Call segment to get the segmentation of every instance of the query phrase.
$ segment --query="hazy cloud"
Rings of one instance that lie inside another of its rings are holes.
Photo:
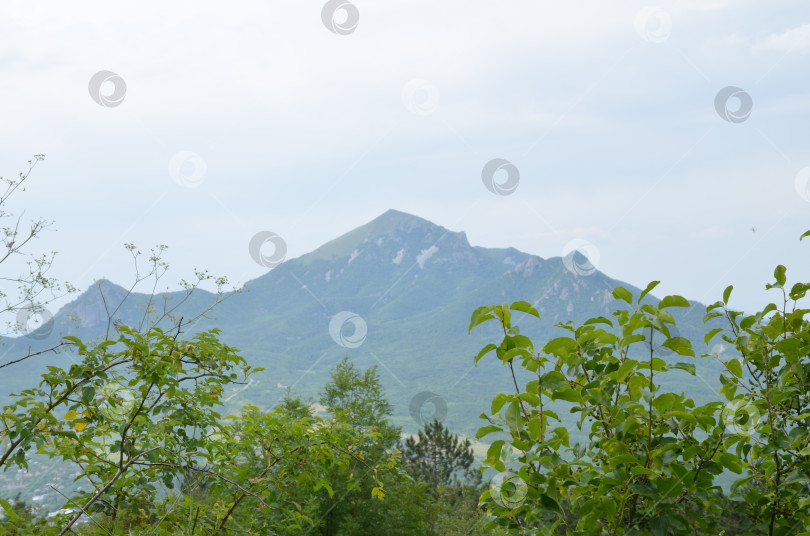
[[[787,53],[792,52],[800,54],[806,54],[810,53],[810,24],[806,24],[786,30],[780,33],[771,34],[764,38],[758,39],[754,45],[754,49],[758,51],[774,51]]]

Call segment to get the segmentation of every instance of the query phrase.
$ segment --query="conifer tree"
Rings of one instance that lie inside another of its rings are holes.
[[[470,441],[466,439],[462,440],[436,419],[432,422],[425,424],[423,429],[419,431],[417,437],[407,438],[402,446],[403,460],[409,472],[413,477],[429,483],[434,490],[442,485],[459,486],[465,483],[474,485],[480,483],[480,472],[471,469],[474,459],[473,452]]]

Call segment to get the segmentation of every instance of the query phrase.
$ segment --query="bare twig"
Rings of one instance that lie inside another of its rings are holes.
[[[25,360],[29,358],[49,352],[54,352],[60,347],[68,345],[72,345],[73,343],[63,341],[57,345],[47,349],[36,352],[30,353],[23,357],[0,365],[0,369],[5,367]]]

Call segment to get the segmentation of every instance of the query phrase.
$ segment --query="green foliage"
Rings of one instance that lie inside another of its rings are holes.
[[[787,291],[786,267],[779,265],[774,272],[774,281],[765,287],[777,290],[781,298],[756,314],[748,315],[727,309],[728,296],[707,310],[720,310],[730,326],[719,337],[736,350],[736,357],[723,360],[726,369],[721,378],[721,394],[728,400],[721,413],[728,433],[723,445],[728,469],[742,475],[733,485],[731,499],[736,501],[736,512],[742,516],[742,526],[752,533],[775,534],[810,534],[810,423],[810,325],[806,317],[810,311],[800,303],[810,285],[806,283],[796,283]]]
[[[324,386],[319,402],[337,418],[343,420],[363,431],[378,430],[380,437],[380,445],[386,448],[392,445],[399,436],[400,430],[387,422],[393,411],[393,407],[386,399],[376,366],[372,367],[361,373],[348,358],[344,356],[331,375],[331,381]]]
[[[427,487],[430,493],[424,494],[430,498],[430,502],[422,507],[422,516],[427,522],[426,534],[434,534],[443,536],[458,535],[493,534],[483,529],[486,519],[484,512],[478,508],[478,497],[481,492],[481,472],[474,466],[474,456],[470,441],[454,434],[439,421],[435,420],[425,424],[415,437],[408,437],[401,444],[403,455],[403,466],[416,481]]]
[[[6,511],[5,527],[14,527],[21,534],[63,534],[73,529],[88,534],[138,534],[173,534],[180,533],[229,534],[233,532],[303,534],[322,528],[326,514],[345,504],[384,501],[386,487],[395,483],[387,474],[398,464],[398,453],[381,447],[391,442],[380,433],[387,426],[382,415],[388,403],[366,397],[378,387],[375,373],[355,376],[351,366],[342,367],[335,377],[358,379],[346,388],[356,396],[348,397],[341,391],[328,390],[358,412],[352,413],[334,405],[335,415],[358,417],[356,424],[344,418],[325,419],[315,415],[298,399],[289,394],[272,413],[248,405],[232,423],[215,411],[228,384],[242,382],[255,372],[234,350],[218,341],[216,332],[199,334],[187,341],[154,328],[144,335],[121,325],[118,339],[89,347],[77,338],[69,338],[82,360],[67,370],[51,367],[39,387],[24,391],[2,413],[2,465],[27,467],[27,452],[34,450],[76,464],[93,489],[69,498],[62,514],[49,521],[24,514],[18,505],[0,504]],[[92,523],[77,525],[81,513]],[[397,490],[395,497],[409,492]]]
[[[228,430],[228,457],[223,458],[217,471],[235,481],[246,482],[245,490],[235,490],[214,480],[215,489],[222,499],[214,504],[222,512],[204,523],[216,534],[231,516],[233,528],[246,527],[264,533],[305,534],[318,529],[322,521],[323,497],[336,498],[348,490],[341,487],[334,475],[351,473],[358,465],[369,469],[369,480],[373,487],[382,487],[381,475],[396,464],[395,458],[378,459],[375,466],[370,467],[366,461],[365,445],[374,443],[378,436],[375,431],[362,432],[345,422],[334,419],[326,420],[316,416],[302,416],[281,406],[271,413],[262,412],[257,408],[248,406]],[[371,499],[371,491],[366,492],[367,499]],[[352,489],[353,481],[349,481],[348,489]]]
[[[338,363],[331,375],[331,381],[324,386],[319,402],[339,421],[343,422],[363,433],[371,433],[374,437],[362,445],[363,454],[360,460],[353,460],[347,469],[329,471],[329,478],[335,488],[341,490],[341,495],[325,497],[321,505],[322,530],[324,534],[374,534],[376,523],[371,523],[370,519],[382,517],[387,508],[384,502],[387,496],[387,487],[403,482],[402,475],[390,475],[384,482],[374,478],[381,462],[389,468],[399,464],[399,452],[394,450],[401,429],[392,425],[388,420],[392,412],[392,406],[386,399],[376,367],[372,367],[363,372],[357,370],[347,357]],[[360,518],[369,522],[357,523]]]
[[[549,534],[562,527],[571,534],[598,534],[604,529],[613,535],[632,528],[636,533],[653,534],[660,523],[674,528],[698,526],[703,530],[712,530],[704,515],[689,510],[702,511],[706,504],[691,492],[712,482],[712,476],[721,470],[708,463],[719,442],[716,437],[720,424],[713,417],[713,405],[697,407],[684,396],[659,391],[657,377],[676,367],[656,355],[660,347],[667,347],[682,355],[693,355],[689,340],[669,337],[673,318],[663,307],[683,305],[684,299],[668,296],[657,307],[646,304],[616,311],[614,320],[593,319],[580,326],[560,324],[571,335],[550,340],[536,355],[531,341],[512,327],[506,305],[493,308],[505,336],[496,353],[514,374],[514,357],[520,357],[520,366],[537,374],[522,391],[495,396],[489,425],[481,430],[480,436],[500,431],[509,439],[494,441],[484,462],[507,476],[481,496],[500,523],[515,529],[529,525]],[[560,400],[570,403],[570,412],[579,414],[578,427],[588,430],[588,444],[570,444],[568,432],[552,409]],[[620,287],[613,294],[632,306],[632,294]],[[577,523],[572,526],[563,505],[577,511]],[[653,334],[660,333],[665,343],[655,346]],[[698,429],[707,437],[701,441],[694,438]]]
[[[246,405],[237,417],[220,415],[224,396],[259,370],[248,365],[235,349],[220,342],[218,329],[181,338],[186,305],[201,306],[203,313],[189,315],[195,322],[222,301],[225,280],[197,271],[197,283],[183,282],[184,291],[156,303],[155,295],[144,295],[137,312],[122,306],[127,299],[136,300],[133,289],[150,277],[158,281],[169,267],[162,259],[163,245],[152,251],[145,271],[138,267],[141,252],[127,244],[136,266],[135,282],[129,290],[98,282],[98,295],[84,295],[86,306],[103,306],[107,318],[93,334],[101,338],[92,344],[74,336],[63,338],[49,348],[0,364],[2,370],[45,352],[67,348],[75,358],[69,367],[48,366],[37,385],[13,395],[13,402],[0,409],[0,471],[15,468],[27,470],[32,455],[47,456],[78,469],[76,479],[90,489],[64,490],[62,508],[56,515],[31,507],[18,497],[11,502],[1,498],[0,534],[99,534],[380,534],[449,534],[466,525],[471,535],[483,516],[475,507],[477,491],[468,486],[438,487],[428,494],[429,485],[399,469],[400,452],[395,448],[401,431],[388,421],[392,413],[375,368],[360,372],[346,359],[337,366],[320,399],[331,415],[323,417],[290,392],[272,412]],[[22,303],[36,314],[46,302],[34,302],[43,291],[59,291],[58,282],[43,276],[52,259],[42,256],[29,263],[30,273],[7,279],[19,283],[22,299],[4,310],[9,312]],[[34,221],[30,235],[23,237],[16,228],[4,228],[9,255],[17,253],[49,223]],[[473,460],[468,444],[451,443],[452,454],[462,460],[452,465],[468,471]],[[213,305],[202,306],[199,282],[213,279],[217,287]],[[0,198],[0,208],[28,176],[21,174]]]
[[[26,534],[33,530],[42,531],[45,527],[45,523],[43,519],[35,517],[35,507],[28,505],[25,501],[20,498],[19,492],[12,502],[7,501],[0,498],[0,534],[11,536]]]
[[[401,444],[404,466],[412,477],[428,483],[434,490],[441,486],[459,486],[464,483],[480,484],[480,471],[470,469],[474,461],[474,456],[470,441],[465,439],[461,441],[459,437],[444,426],[437,420],[425,424],[415,437],[408,437]]]
[[[509,372],[516,391],[497,394],[476,437],[492,439],[484,463],[497,473],[482,494],[470,445],[436,420],[402,443],[375,366],[362,372],[347,358],[338,364],[319,399],[329,415],[322,415],[290,392],[271,412],[247,405],[237,417],[220,415],[225,390],[244,383],[256,371],[213,330],[183,340],[175,308],[159,308],[149,299],[135,329],[112,320],[118,310],[101,293],[108,319],[102,342],[92,344],[67,336],[55,347],[71,348],[79,360],[66,368],[49,366],[37,386],[21,391],[0,412],[0,470],[27,469],[33,453],[74,465],[91,489],[66,496],[62,512],[47,519],[18,496],[12,501],[0,498],[0,533],[13,535],[232,534],[416,535],[529,534],[668,536],[673,534],[810,535],[810,328],[802,302],[810,283],[788,283],[787,269],[780,264],[767,288],[779,293],[781,298],[753,315],[728,309],[733,287],[726,288],[720,301],[706,308],[704,344],[719,337],[730,348],[702,356],[719,360],[722,367],[720,398],[700,406],[683,394],[662,389],[671,375],[696,375],[694,359],[695,351],[690,340],[679,335],[672,309],[695,307],[680,295],[651,299],[656,280],[637,295],[620,286],[611,293],[619,306],[611,316],[557,324],[563,335],[549,338],[538,351],[512,318],[541,317],[527,301],[480,307],[473,312],[468,330],[489,322],[499,325],[503,339],[485,345],[473,362],[494,356]],[[42,274],[51,261],[44,257],[17,280],[23,293],[59,287]],[[39,223],[21,244],[16,229],[3,229],[13,252],[37,234]],[[156,278],[166,270],[158,250],[150,259]],[[559,415],[566,411],[575,416],[577,431],[567,429]],[[0,207],[28,176],[23,174],[0,199]],[[735,479],[726,494],[719,476]],[[157,327],[167,320],[177,325],[169,333]],[[38,354],[0,364],[0,370]],[[518,371],[531,379],[520,389]],[[183,302],[197,286],[188,284]],[[721,318],[728,327],[714,327]]]
[[[651,283],[636,300],[628,290],[617,286],[612,295],[628,305],[615,311],[613,319],[593,318],[580,325],[557,324],[569,334],[547,341],[540,351],[511,323],[511,311],[524,309],[506,305],[481,307],[471,314],[470,329],[494,319],[504,333],[500,344],[488,344],[475,360],[491,352],[509,369],[517,391],[496,395],[479,438],[496,432],[499,438],[491,444],[484,463],[500,472],[480,498],[492,516],[491,527],[500,526],[518,534],[621,535],[717,534],[721,528],[734,533],[779,535],[810,534],[810,362],[810,330],[805,316],[810,310],[799,306],[810,284],[798,283],[786,291],[786,269],[779,265],[768,288],[779,289],[783,299],[750,316],[727,309],[732,287],[725,289],[722,301],[708,307],[705,321],[724,316],[730,328],[711,330],[704,339],[707,343],[718,334],[737,351],[733,357],[710,356],[721,360],[726,371],[721,378],[724,401],[718,400],[699,406],[682,394],[662,391],[661,379],[676,369],[695,375],[694,363],[674,363],[658,354],[664,347],[681,356],[695,356],[690,341],[674,335],[675,320],[666,308],[691,306],[681,296],[667,296],[655,305],[641,301],[658,282]],[[558,416],[560,406],[578,415],[577,427],[588,431],[588,442],[570,444],[569,433]],[[729,498],[724,496],[716,477],[725,471],[740,475]],[[517,389],[514,363],[535,375],[522,390]]]
[[[143,335],[120,325],[118,338],[91,347],[74,337],[66,337],[82,360],[66,369],[51,366],[38,387],[22,391],[1,413],[3,446],[0,452],[0,467],[12,465],[27,469],[27,451],[32,450],[75,463],[81,470],[80,478],[86,477],[93,485],[93,490],[71,498],[64,506],[77,510],[59,533],[65,533],[82,514],[104,513],[113,516],[138,516],[142,503],[150,501],[159,486],[172,491],[179,470],[198,467],[202,463],[211,463],[223,450],[221,415],[214,410],[226,385],[246,379],[254,370],[231,348],[218,342],[216,332],[202,333],[187,341],[156,328]]]
[[[488,517],[483,510],[478,508],[478,499],[481,491],[480,486],[464,485],[462,486],[441,486],[436,490],[431,513],[430,534],[440,536],[499,536],[507,533],[500,529],[490,527],[488,530],[484,528],[488,521]]]

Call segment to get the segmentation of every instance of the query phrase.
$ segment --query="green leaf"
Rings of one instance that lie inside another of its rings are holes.
[[[618,285],[612,292],[615,299],[619,299],[623,300],[629,304],[632,304],[632,293],[625,288]]]
[[[659,396],[653,400],[653,406],[662,414],[675,407],[680,401],[680,396],[674,393],[664,393]]]
[[[479,428],[475,436],[478,440],[479,439],[491,433],[499,432],[503,432],[502,428],[494,425],[488,425],[483,427]]]
[[[678,354],[681,355],[694,357],[695,355],[691,342],[687,339],[682,337],[675,337],[667,339],[667,340],[661,345],[672,350]]]
[[[809,230],[805,232],[800,236],[800,242],[804,238],[808,236],[810,236],[810,230]]]
[[[672,523],[669,521],[665,515],[661,515],[650,520],[650,530],[653,536],[666,536],[671,532],[669,532],[672,527]]]
[[[542,348],[545,353],[556,355],[560,357],[566,357],[572,352],[576,351],[577,345],[575,340],[569,337],[559,337],[551,340]]]
[[[521,393],[517,396],[520,400],[524,400],[532,406],[535,407],[539,405],[541,400],[539,396],[533,393]]]
[[[493,311],[498,318],[500,319],[502,327],[507,328],[511,327],[511,312],[507,304],[501,304],[503,305],[493,307]]]
[[[606,324],[613,327],[613,323],[607,318],[603,316],[597,316],[589,319],[585,321],[583,325],[590,325],[599,323]]]
[[[489,306],[482,306],[478,308],[472,313],[470,325],[468,330],[468,334],[475,327],[488,320],[496,318],[491,312],[494,310],[495,306],[491,305]]]
[[[780,287],[784,285],[786,281],[786,267],[782,265],[778,265],[774,271],[774,276],[777,282]]]
[[[547,510],[557,512],[561,511],[560,507],[558,503],[555,499],[548,495],[542,494],[539,498],[540,504],[544,510]]]
[[[525,348],[521,347],[517,347],[509,350],[505,352],[501,358],[504,364],[512,361],[515,357],[520,356],[527,358],[532,358],[533,356],[531,352]]]
[[[723,328],[715,328],[710,331],[704,336],[704,342],[707,346],[709,342],[717,333],[724,331]]]
[[[558,415],[553,411],[546,409],[547,410],[543,410],[542,414],[547,417],[551,418],[557,421],[561,421]]]
[[[661,321],[659,322],[671,324],[674,326],[676,322],[673,316],[669,311],[663,310],[659,310],[656,316],[656,318]]]
[[[580,332],[576,339],[579,345],[583,345],[587,342],[598,338],[603,330],[601,329],[591,329],[583,327]]]
[[[730,360],[726,364],[728,370],[738,378],[742,378],[743,370],[740,361],[735,358]]]
[[[492,415],[488,415],[483,413],[478,417],[487,421],[497,426],[502,427],[506,425],[505,421],[501,415],[499,414]]]
[[[663,478],[659,479],[657,486],[660,492],[662,493],[661,498],[674,498],[680,494],[684,487],[684,481],[678,477],[673,476],[670,478]],[[683,535],[683,532],[679,533]]]
[[[761,312],[756,315],[760,318],[766,315],[770,312],[779,310],[778,309],[775,303],[769,303]]]
[[[610,467],[617,467],[624,464],[630,464],[634,466],[638,464],[639,460],[635,456],[627,454],[622,454],[613,456],[610,460]]]
[[[559,371],[552,370],[541,376],[538,380],[538,386],[544,389],[555,390],[568,385],[568,382],[565,376]]]
[[[659,308],[674,307],[690,307],[690,303],[684,298],[678,295],[671,295],[663,298],[658,306]]]
[[[736,456],[728,452],[724,452],[718,456],[718,460],[720,464],[729,470],[739,475],[742,471],[743,467],[741,460]]]
[[[581,397],[580,393],[574,390],[569,387],[554,391],[552,394],[552,398],[555,400],[563,400],[571,402],[581,402]]]
[[[523,426],[523,417],[521,411],[520,404],[516,401],[508,405],[505,415],[507,424],[514,435],[519,436]]]
[[[508,395],[504,393],[498,393],[493,399],[491,406],[491,412],[493,415],[499,413],[502,407],[509,401],[514,400],[514,395]]]
[[[592,498],[585,501],[579,509],[577,513],[579,519],[580,526],[588,518],[588,514],[592,512],[600,503],[600,500]],[[592,528],[592,522],[587,525],[589,529]]]
[[[640,303],[643,298],[661,282],[659,281],[651,281],[647,286],[640,294],[638,299],[638,303]]]
[[[510,309],[522,312],[533,315],[539,319],[540,317],[539,312],[529,302],[523,301],[517,301],[510,304]]]
[[[704,324],[714,318],[723,316],[723,313],[715,311],[714,312],[710,312],[704,315],[703,320]],[[721,306],[722,306],[722,303],[718,302]]]
[[[541,419],[537,417],[530,419],[527,426],[530,438],[534,441],[537,442],[541,440],[542,433],[542,426]]]
[[[637,361],[629,359],[623,363],[616,372],[616,381],[619,383],[623,383],[630,372],[638,365]]]
[[[88,386],[83,388],[82,393],[82,400],[85,404],[90,405],[94,401],[95,397],[95,388],[92,386]]]
[[[674,369],[679,369],[687,371],[690,374],[694,376],[696,373],[696,368],[695,364],[690,363],[678,362],[670,367]]]
[[[793,286],[790,292],[790,298],[794,300],[798,300],[802,298],[806,295],[807,291],[810,290],[810,286],[804,283],[797,283],[793,285]]]
[[[474,365],[477,365],[478,361],[485,355],[491,351],[497,349],[497,345],[490,343],[485,346],[476,356],[474,360]]]
[[[497,469],[500,464],[501,467],[504,463],[500,461],[500,454],[503,447],[505,443],[503,440],[498,440],[493,442],[488,449],[487,454],[485,461],[486,464]]]
[[[553,430],[554,434],[561,440],[564,446],[569,447],[569,433],[566,427],[558,427]]]
[[[733,285],[729,285],[724,291],[723,294],[723,302],[726,306],[728,303],[729,298],[733,289]]]
[[[642,334],[632,334],[622,338],[619,342],[619,348],[622,349],[635,343],[640,342],[645,340],[645,336]]]
[[[631,474],[636,475],[642,475],[655,476],[656,474],[655,472],[640,465],[636,465],[631,468]]]

